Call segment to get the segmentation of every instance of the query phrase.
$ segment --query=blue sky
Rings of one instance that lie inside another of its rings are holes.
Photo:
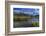
[[[22,12],[21,13],[32,15],[39,15],[39,9],[37,8],[38,9],[34,8],[13,8],[14,12],[18,13]]]

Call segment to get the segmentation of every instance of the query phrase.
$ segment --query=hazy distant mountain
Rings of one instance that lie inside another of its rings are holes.
[[[33,15],[39,15],[39,9],[35,9],[23,8],[14,8],[13,10],[14,14],[22,14],[31,15],[35,16]]]

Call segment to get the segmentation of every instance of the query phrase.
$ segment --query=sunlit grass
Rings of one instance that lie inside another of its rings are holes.
[[[37,27],[39,27],[39,22],[34,22],[33,21],[32,26]]]
[[[27,16],[14,16],[13,19],[15,21],[28,21],[26,20],[32,17]]]

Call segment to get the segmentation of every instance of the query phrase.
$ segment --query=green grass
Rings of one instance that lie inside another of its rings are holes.
[[[14,16],[13,19],[14,23],[16,20],[18,22],[23,21],[27,21],[28,18],[32,18],[31,17],[25,16]],[[39,22],[32,22],[32,26],[37,27],[39,27]]]
[[[33,21],[32,26],[37,27],[39,27],[39,22],[34,22]]]
[[[32,17],[27,16],[14,16],[13,19],[14,23],[16,21],[28,21],[26,20]]]

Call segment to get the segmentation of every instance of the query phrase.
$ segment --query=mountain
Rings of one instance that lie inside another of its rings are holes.
[[[13,9],[14,14],[18,14],[25,15],[29,15],[29,16],[31,15],[36,16],[34,15],[39,15],[39,10],[38,9],[34,9],[24,8],[17,8],[15,9],[14,7],[14,11]]]

